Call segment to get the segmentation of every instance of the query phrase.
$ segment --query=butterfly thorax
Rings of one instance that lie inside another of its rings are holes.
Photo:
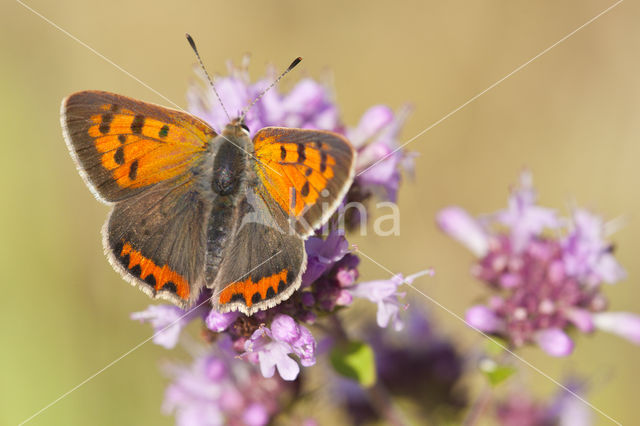
[[[241,122],[235,121],[226,126],[225,130],[218,138],[219,147],[216,154],[213,166],[212,188],[215,193],[221,196],[229,196],[237,193],[242,183],[246,170],[248,152],[252,149],[248,133],[242,126]]]

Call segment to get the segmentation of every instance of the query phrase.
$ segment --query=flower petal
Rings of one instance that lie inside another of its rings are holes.
[[[299,365],[291,358],[287,354],[283,357],[278,359],[276,366],[279,373],[282,379],[287,381],[291,381],[295,380],[300,371]]]
[[[277,314],[274,318],[271,325],[271,330],[273,338],[276,340],[291,344],[300,338],[300,328],[293,318],[284,314]]]
[[[558,328],[551,328],[539,331],[536,335],[536,341],[541,348],[550,355],[558,357],[567,356],[572,353],[574,347],[574,343],[564,331]]]
[[[257,403],[252,403],[250,406],[243,410],[244,412],[242,416],[243,424],[250,426],[262,426],[266,425],[269,421],[269,415],[267,410],[264,405]]]
[[[131,313],[130,318],[134,320],[139,320],[143,322],[150,322],[154,329],[153,342],[168,349],[175,347],[178,341],[181,331],[193,317],[190,312],[186,312],[176,306],[166,305],[151,305],[144,311]]]
[[[640,316],[632,313],[624,312],[606,312],[604,313],[598,313],[593,315],[594,324],[598,329],[616,334],[636,344],[640,345]]]
[[[235,322],[239,315],[239,312],[233,312],[221,313],[216,311],[212,309],[207,316],[205,320],[206,325],[209,330],[216,332],[221,332],[227,329],[229,326]]]
[[[348,132],[349,139],[355,147],[359,147],[373,137],[385,127],[393,121],[393,111],[385,105],[377,105],[368,109],[363,115],[356,128]]]
[[[574,308],[576,309],[571,309],[566,312],[567,317],[579,330],[583,332],[588,333],[592,332],[594,329],[593,317],[592,313],[584,309]]]
[[[478,222],[473,218],[464,210],[458,207],[453,206],[444,209],[439,212],[436,220],[441,229],[450,236],[465,246],[478,257],[484,257],[487,253],[489,249],[489,242],[488,237]]]
[[[471,326],[481,331],[489,333],[498,331],[503,328],[503,323],[492,310],[482,305],[477,305],[468,309],[465,316],[466,322]]]

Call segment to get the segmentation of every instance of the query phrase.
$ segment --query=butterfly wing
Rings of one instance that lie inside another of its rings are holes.
[[[328,219],[335,211],[344,197],[353,179],[355,168],[355,151],[347,140],[338,134],[326,131],[270,127],[260,130],[254,137],[255,156],[259,160],[255,164],[255,170],[266,191],[289,216],[297,220],[295,230],[303,237],[312,234],[314,229]]]
[[[111,264],[129,281],[150,296],[166,299],[182,307],[191,306],[196,299],[204,282],[203,275],[206,240],[205,225],[214,197],[195,175],[202,173],[210,143],[215,134],[210,127],[198,119],[187,114],[106,92],[87,91],[75,93],[62,101],[61,120],[66,141],[82,175],[90,188],[98,198],[115,206],[103,228],[103,245]]]
[[[258,311],[270,308],[287,299],[300,286],[301,278],[306,266],[306,253],[304,249],[304,241],[294,232],[288,232],[288,217],[281,207],[259,186],[247,189],[246,195],[238,205],[238,225],[224,253],[224,257],[212,286],[214,290],[212,301],[215,308],[221,312],[240,311],[248,316]]]
[[[200,192],[195,182],[187,180],[180,182],[172,180],[159,183],[140,194],[117,203],[103,229],[103,243],[110,262],[126,279],[150,296],[168,300],[181,307],[191,306],[197,298],[203,285],[204,262],[206,238],[205,222],[211,210],[211,203],[207,197]]]
[[[215,133],[206,123],[188,114],[107,92],[93,91],[83,91],[71,95],[63,100],[61,108],[61,122],[66,142],[82,176],[96,197],[107,202],[115,202],[139,193],[147,187],[187,174],[201,162]]]

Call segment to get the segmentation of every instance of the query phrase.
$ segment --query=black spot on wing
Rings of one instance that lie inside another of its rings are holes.
[[[307,197],[309,194],[309,183],[307,180],[302,187],[300,191],[302,196],[305,197]]]
[[[327,154],[325,151],[321,151],[321,152],[320,171],[323,172],[326,170],[327,164]]]
[[[253,304],[259,303],[262,299],[262,297],[259,292],[255,292],[252,297],[251,300]]]
[[[269,287],[267,290],[266,295],[266,299],[270,299],[275,297],[276,295],[276,293],[272,287]]]
[[[167,136],[169,131],[169,127],[168,125],[165,125],[160,129],[159,133],[159,137],[163,138]]]
[[[278,294],[282,292],[287,287],[286,283],[282,280],[279,281],[277,292]],[[289,276],[287,278],[289,281]]]
[[[138,160],[134,160],[131,165],[129,171],[129,179],[131,180],[135,180],[137,176],[138,164]]]
[[[305,159],[306,161],[305,145],[303,144],[298,144],[297,149],[298,157],[297,162],[300,163],[304,163]]]
[[[239,293],[234,293],[231,298],[230,301],[231,302],[245,302],[245,298],[244,298],[243,294]]]
[[[113,114],[109,112],[108,112],[104,114],[103,113],[101,123],[99,127],[99,131],[103,134],[105,134],[109,133],[110,129],[110,125],[113,119]]]
[[[177,294],[177,287],[175,283],[171,281],[167,281],[162,287],[162,290],[171,292],[172,293]]]
[[[156,284],[156,280],[155,276],[151,273],[152,274],[147,275],[144,280],[145,282],[146,283],[155,289]]]
[[[131,129],[132,133],[136,134],[140,134],[144,125],[145,119],[146,118],[142,115],[136,115],[131,125]]]
[[[285,145],[281,145],[280,150],[281,148],[281,159],[283,162],[286,158],[287,152],[284,146]]]
[[[119,146],[114,155],[114,161],[119,165],[121,165],[125,163],[124,150],[122,146]]]
[[[120,134],[119,136],[118,134],[118,139],[120,143],[124,144],[126,141],[126,135],[124,134]]]
[[[142,273],[141,268],[142,267],[138,264],[129,269],[129,272],[133,275],[137,277],[140,277],[141,273]]]

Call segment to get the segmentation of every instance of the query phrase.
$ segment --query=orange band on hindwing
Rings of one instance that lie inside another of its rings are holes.
[[[128,273],[143,281],[147,284],[155,291],[168,291],[173,293],[184,300],[188,300],[190,291],[188,282],[185,278],[167,265],[159,266],[155,264],[152,260],[144,256],[138,251],[134,250],[128,242],[122,242],[114,247],[115,256],[124,267]]]
[[[243,281],[235,282],[226,286],[219,296],[219,303],[222,305],[232,302],[238,301],[242,302],[249,307],[256,303],[273,298],[279,294],[288,285],[287,280],[288,270],[283,268],[280,272],[270,276],[261,278],[256,283],[250,277]]]

